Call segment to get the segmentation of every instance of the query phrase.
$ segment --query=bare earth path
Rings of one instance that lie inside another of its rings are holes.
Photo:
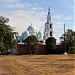
[[[17,56],[10,55],[8,56],[0,56],[0,75],[75,75],[75,57],[74,59],[75,55],[31,55]]]

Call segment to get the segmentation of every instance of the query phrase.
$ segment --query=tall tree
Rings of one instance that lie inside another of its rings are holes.
[[[72,30],[68,29],[66,35],[66,41],[67,51],[69,52],[70,50],[70,53],[75,53],[75,32]]]
[[[24,42],[28,47],[28,50],[30,50],[31,54],[37,54],[37,51],[39,46],[38,45],[38,41],[35,35],[30,35],[32,36],[27,37]]]
[[[72,30],[68,29],[65,33],[65,38],[66,42],[65,40],[66,43],[66,51],[70,53],[75,53],[75,32]],[[61,45],[64,45],[64,40],[62,42],[61,40]],[[64,37],[64,35],[63,33],[62,38],[64,39],[63,35]],[[63,49],[64,49],[64,48],[63,47]]]
[[[53,37],[49,37],[46,41],[46,48],[47,54],[49,54],[54,53],[54,52],[56,48],[56,39]]]
[[[0,52],[3,52],[4,53],[8,51],[8,49],[11,49],[12,47],[12,45],[14,38],[12,30],[12,28],[8,25],[5,24],[9,22],[9,19],[2,16],[0,16]]]

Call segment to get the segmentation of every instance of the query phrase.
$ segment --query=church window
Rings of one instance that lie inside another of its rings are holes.
[[[46,29],[46,24],[45,27]]]
[[[45,28],[48,28],[48,25],[46,25]]]
[[[46,25],[46,28],[48,28],[48,25]]]
[[[50,28],[52,28],[52,24],[50,24]]]
[[[50,36],[52,36],[52,32],[50,30]]]
[[[47,32],[45,36],[48,37],[48,33]]]

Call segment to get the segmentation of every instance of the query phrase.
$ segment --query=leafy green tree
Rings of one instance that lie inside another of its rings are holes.
[[[14,40],[14,36],[12,35],[14,35],[12,31],[12,28],[8,25],[5,24],[9,22],[9,19],[8,19],[4,17],[0,16],[0,51],[4,53],[8,51],[8,49],[11,49],[12,48],[12,44]]]
[[[4,51],[5,52],[6,47],[5,47],[3,42],[0,42],[0,54]]]
[[[9,19],[5,17],[1,16],[0,17],[0,24],[2,24],[2,25],[9,22]]]
[[[69,53],[75,53],[75,32],[72,30],[68,29],[65,34],[66,38],[65,36],[66,44],[66,51]],[[64,43],[62,40],[61,45]],[[64,36],[64,35],[63,34],[63,36]],[[63,50],[64,50],[64,49],[63,48]]]
[[[28,50],[30,50],[30,53],[33,54],[37,54],[37,51],[39,46],[37,45],[39,45],[38,42],[38,41],[35,35],[32,35],[28,37],[24,40],[25,45],[29,46],[28,47]]]
[[[46,41],[46,48],[47,54],[51,54],[54,53],[54,52],[56,48],[56,39],[53,37],[49,37]]]
[[[68,29],[66,33],[66,46],[67,50],[66,48],[67,52],[74,53],[75,53],[75,47],[74,49],[75,45],[75,32],[72,30]]]

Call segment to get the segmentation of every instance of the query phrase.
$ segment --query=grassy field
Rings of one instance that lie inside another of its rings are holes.
[[[74,73],[75,69],[75,57],[74,59],[75,55],[26,55],[20,56],[10,55],[8,56],[0,56],[0,75],[75,75],[75,71]]]

